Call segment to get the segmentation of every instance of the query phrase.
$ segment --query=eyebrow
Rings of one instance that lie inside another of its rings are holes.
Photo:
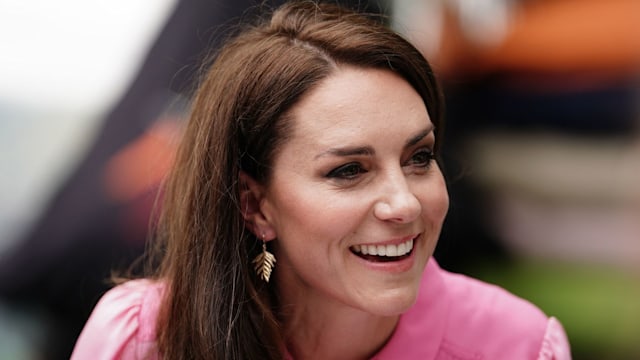
[[[435,130],[435,126],[431,123],[429,126],[415,136],[408,140],[406,144],[405,143],[405,148],[407,148],[415,145],[428,135]]]
[[[369,146],[362,146],[360,147],[351,147],[333,148],[323,152],[315,156],[314,159],[330,155],[342,157],[353,156],[358,155],[362,156],[363,155],[368,155],[370,156],[375,154],[375,150]]]
[[[375,150],[370,146],[358,146],[354,147],[346,147],[332,148],[319,154],[314,157],[314,160],[326,156],[336,156],[340,157],[357,156],[361,156],[365,155],[370,156],[375,155]],[[433,132],[435,128],[433,124],[429,124],[429,126],[415,136],[409,139],[405,144],[405,148],[408,148],[417,144],[428,135]]]

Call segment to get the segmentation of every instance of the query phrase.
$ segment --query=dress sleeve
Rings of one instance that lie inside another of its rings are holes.
[[[548,321],[540,352],[538,356],[538,360],[571,360],[570,346],[565,332],[559,321],[552,316]]]
[[[77,341],[70,360],[98,359],[102,360],[121,359],[140,359],[149,355],[144,353],[152,349],[152,345],[155,340],[153,332],[155,328],[155,313],[151,322],[145,307],[157,308],[160,298],[158,288],[150,280],[134,280],[118,286],[107,292],[98,302]]]

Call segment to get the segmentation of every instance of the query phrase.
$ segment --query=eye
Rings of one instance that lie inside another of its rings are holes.
[[[343,179],[349,180],[354,179],[359,175],[367,171],[358,163],[353,163],[349,163],[338,167],[330,171],[326,176],[330,178]]]
[[[427,148],[423,148],[416,151],[409,160],[408,165],[426,168],[430,165],[432,160],[434,159],[433,151]]]

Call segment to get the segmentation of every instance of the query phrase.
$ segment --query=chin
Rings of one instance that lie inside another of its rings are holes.
[[[381,316],[397,316],[402,314],[409,310],[416,302],[418,293],[418,287],[414,289],[398,289],[390,290],[389,293],[379,296],[375,300],[375,304],[371,304],[368,312]]]

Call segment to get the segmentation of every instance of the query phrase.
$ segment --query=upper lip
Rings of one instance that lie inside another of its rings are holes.
[[[415,233],[410,235],[399,237],[395,237],[389,240],[382,241],[378,242],[362,243],[353,245],[353,246],[358,245],[397,245],[403,243],[412,239],[416,239],[421,233]]]

